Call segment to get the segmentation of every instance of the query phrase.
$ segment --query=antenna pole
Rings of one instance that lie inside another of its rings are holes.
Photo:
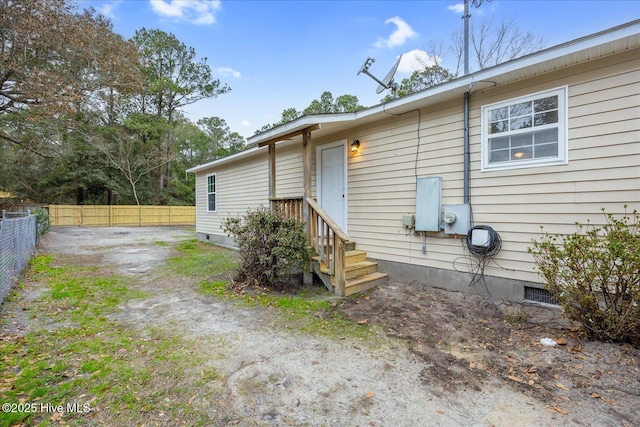
[[[462,17],[464,21],[464,75],[469,74],[469,20],[471,16],[469,12],[469,0],[464,0],[464,13]],[[472,6],[479,8],[484,1],[488,2],[493,0],[471,0]]]
[[[468,0],[464,0],[464,13],[463,17],[464,23],[464,75],[469,74],[469,17],[470,19]]]

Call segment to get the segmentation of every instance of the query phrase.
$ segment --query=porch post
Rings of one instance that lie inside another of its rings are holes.
[[[275,203],[276,202],[271,199],[276,197],[276,150],[275,143],[268,144],[269,170],[268,176],[269,178],[269,191],[270,207],[271,211],[274,211]]]
[[[302,208],[303,217],[305,221],[305,230],[307,238],[307,246],[311,248],[311,218],[307,201],[311,196],[311,131],[307,130],[302,134],[303,140],[303,151],[302,155],[303,159],[303,183],[304,187]],[[308,267],[305,271],[303,277],[303,281],[304,285],[311,285],[313,282],[313,264],[310,260]]]

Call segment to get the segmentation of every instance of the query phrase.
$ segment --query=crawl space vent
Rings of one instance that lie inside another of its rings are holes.
[[[551,293],[547,290],[538,288],[524,286],[524,291],[525,292],[524,299],[526,300],[549,304],[558,305],[558,302],[552,297]]]

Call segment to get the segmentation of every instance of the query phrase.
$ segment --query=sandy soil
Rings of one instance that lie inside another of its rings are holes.
[[[640,424],[640,351],[626,346],[582,342],[556,311],[536,307],[512,306],[497,308],[478,296],[449,293],[418,284],[392,283],[360,297],[345,299],[337,308],[355,321],[383,324],[387,335],[375,348],[354,340],[337,340],[294,333],[279,326],[270,310],[237,306],[202,294],[193,280],[156,272],[167,257],[176,255],[170,246],[157,245],[154,241],[175,242],[194,237],[194,232],[177,228],[54,228],[44,241],[44,252],[110,268],[115,272],[138,278],[131,283],[150,294],[149,298],[128,302],[113,319],[136,328],[163,328],[198,338],[204,348],[223,348],[208,362],[224,375],[224,386],[222,415],[212,414],[213,425],[404,426],[522,426],[559,425],[628,426]],[[566,339],[567,345],[546,348],[538,340],[545,337]],[[3,307],[3,316],[17,315],[10,307]]]
[[[564,319],[558,309],[533,305],[511,304],[493,304],[479,296],[448,292],[421,285],[395,283],[355,299],[345,300],[341,309],[353,320],[383,323],[389,336],[406,340],[411,353],[419,357],[428,366],[420,373],[424,386],[441,396],[465,394],[472,396],[501,388],[510,390],[538,410],[557,412],[563,416],[555,418],[564,425],[623,426],[640,425],[640,350],[630,346],[582,341],[576,328]],[[489,420],[496,425],[512,425],[513,407],[508,407],[504,418]],[[551,338],[563,344],[551,347],[541,344],[541,338]],[[541,423],[533,417],[524,423],[529,426]],[[522,414],[515,419],[522,420]]]

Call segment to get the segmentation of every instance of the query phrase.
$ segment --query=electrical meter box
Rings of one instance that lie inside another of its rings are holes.
[[[410,214],[405,214],[407,215],[403,215],[403,226],[406,228],[410,229],[414,228],[415,224],[415,216]]]
[[[443,205],[443,223],[444,233],[446,234],[467,235],[470,228],[470,204],[460,204],[456,205]]]

